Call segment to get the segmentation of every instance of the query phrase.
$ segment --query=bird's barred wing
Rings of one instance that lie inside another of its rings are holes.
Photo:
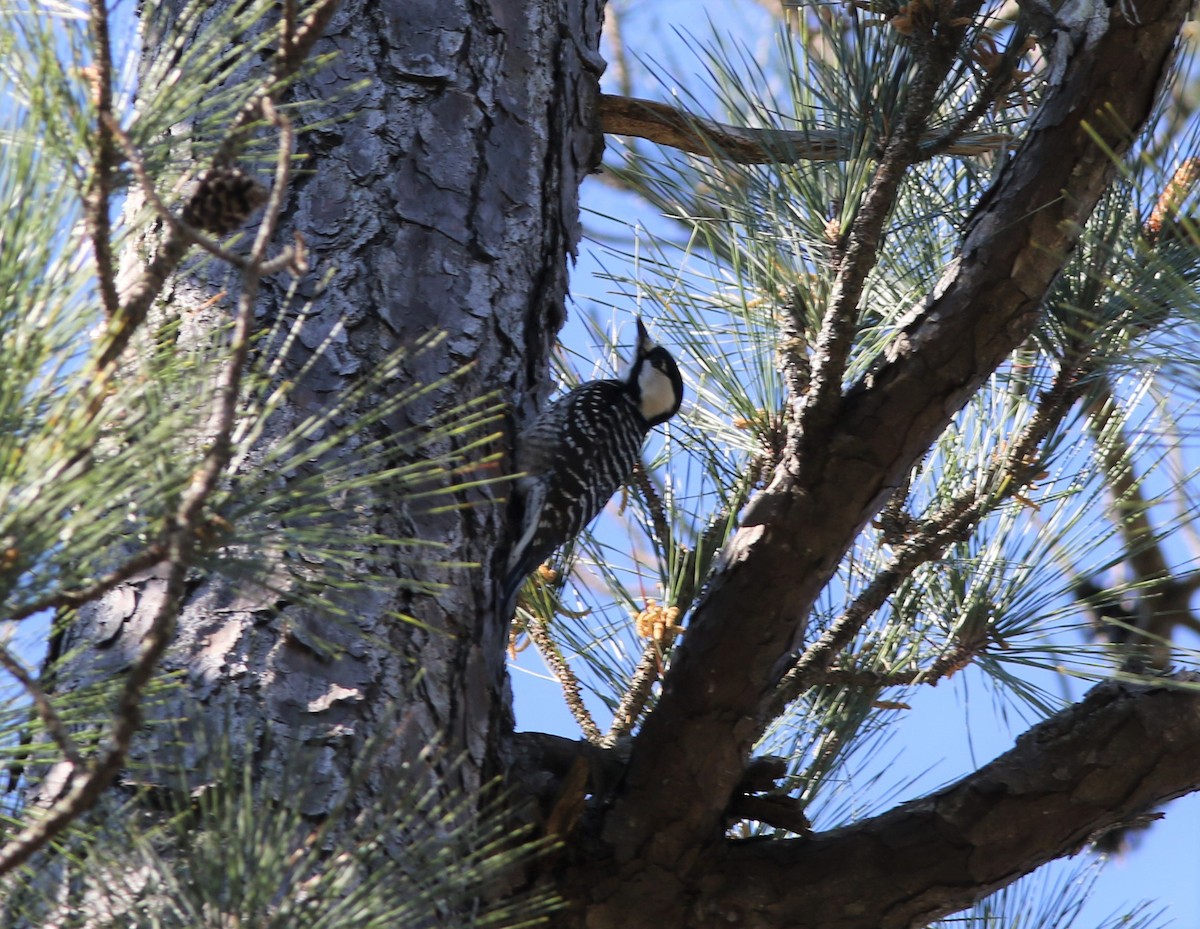
[[[526,576],[558,547],[578,535],[628,479],[637,459],[646,430],[644,421],[628,397],[624,384],[618,381],[593,381],[576,388],[547,409],[522,435],[516,458],[519,469],[526,474],[517,481],[517,493],[521,502],[520,533],[507,562],[506,594],[512,596]]]

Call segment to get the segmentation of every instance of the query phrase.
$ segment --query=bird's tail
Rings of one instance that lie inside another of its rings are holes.
[[[506,622],[511,620],[515,612],[517,596],[524,582],[535,566],[525,558],[513,565],[506,575],[501,589],[500,604],[500,615]]]

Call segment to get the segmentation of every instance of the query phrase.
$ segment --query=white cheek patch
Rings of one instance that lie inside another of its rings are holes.
[[[644,364],[639,374],[638,379],[641,396],[641,412],[644,418],[650,420],[670,412],[675,406],[676,397],[670,378],[651,364]]]

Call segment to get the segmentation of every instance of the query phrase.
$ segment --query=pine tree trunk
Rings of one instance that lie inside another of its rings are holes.
[[[295,99],[319,101],[305,120],[329,119],[324,128],[298,137],[305,168],[293,181],[279,242],[303,235],[315,266],[300,292],[315,293],[315,279],[333,269],[331,282],[316,297],[306,331],[324,336],[340,321],[345,331],[299,386],[278,420],[295,423],[353,385],[388,353],[436,329],[449,338],[411,363],[405,377],[426,384],[473,360],[470,372],[361,439],[415,426],[465,399],[498,390],[519,411],[547,391],[548,350],[563,318],[567,257],[578,239],[578,187],[598,162],[602,142],[590,120],[599,74],[600,3],[502,2],[483,7],[467,3],[358,0],[342,6],[316,51],[339,57],[295,88]],[[443,559],[472,567],[396,566],[444,588],[435,595],[372,587],[339,594],[346,617],[334,620],[250,587],[206,577],[190,590],[164,670],[182,672],[185,688],[147,707],[148,717],[181,720],[190,729],[248,734],[265,775],[281,763],[280,747],[293,740],[315,748],[306,813],[328,813],[364,743],[390,724],[400,733],[383,760],[384,775],[364,782],[367,793],[388,786],[387,772],[436,745],[433,775],[470,792],[497,771],[501,738],[511,730],[511,702],[504,663],[506,622],[494,615],[495,548],[506,527],[503,484],[456,494],[468,507],[435,514],[401,506],[381,493],[374,502],[374,531],[390,538],[409,537],[446,543]],[[65,629],[59,651],[74,654],[56,673],[60,693],[118,673],[130,662],[162,593],[163,579],[152,569],[89,608]],[[170,311],[187,317],[217,290],[193,279],[175,287]],[[166,757],[158,739],[173,729],[150,726],[135,745],[130,764]],[[282,309],[287,280],[265,281],[259,309],[265,327]],[[181,763],[199,769],[201,742],[184,739]],[[353,444],[333,454],[355,456]]]

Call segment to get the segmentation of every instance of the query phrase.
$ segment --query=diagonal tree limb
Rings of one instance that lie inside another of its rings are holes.
[[[589,743],[598,744],[602,743],[602,735],[583,699],[581,686],[569,663],[563,656],[552,636],[545,620],[533,614],[525,624],[525,630],[544,662],[551,671],[563,691],[564,702]]]
[[[802,622],[854,538],[959,409],[1036,324],[1043,300],[1115,170],[1112,154],[1126,151],[1133,133],[1148,117],[1168,71],[1177,36],[1189,8],[1188,0],[1147,0],[1132,24],[1117,7],[1106,11],[1108,25],[1098,36],[1080,30],[1020,149],[976,208],[966,230],[960,254],[927,302],[904,322],[883,362],[841,400],[827,427],[803,437],[767,488],[750,504],[663,683],[663,693],[635,743],[623,788],[596,828],[611,854],[586,875],[581,897],[592,901],[588,923],[598,929],[671,919],[669,900],[677,900],[695,849],[720,837],[722,816],[753,745],[765,728],[769,685],[803,629]]]
[[[1109,681],[1096,687],[1084,699],[1021,736],[1012,750],[954,784],[870,819],[801,840],[723,843],[697,865],[690,929],[735,925],[742,929],[909,929],[960,910],[1050,860],[1077,852],[1099,832],[1137,819],[1148,809],[1200,787],[1200,675],[1176,677],[1176,683],[1124,684]],[[864,867],[870,867],[871,880],[863,881]]]
[[[0,668],[13,677],[22,687],[31,700],[45,730],[56,744],[66,761],[76,768],[81,767],[83,763],[82,757],[69,731],[58,714],[41,683],[4,645],[0,645]]]
[[[167,548],[167,560],[170,565],[164,599],[151,621],[151,627],[142,641],[138,655],[125,679],[103,751],[96,760],[86,765],[72,765],[71,775],[61,796],[39,817],[31,817],[22,830],[0,847],[0,875],[19,867],[95,804],[121,767],[133,738],[141,723],[140,701],[142,692],[170,641],[178,605],[184,593],[188,565],[194,545],[190,535],[192,524],[184,522],[175,526]]]
[[[154,542],[99,579],[75,589],[54,591],[30,602],[4,618],[10,622],[24,620],[49,610],[72,609],[102,596],[123,583],[134,575],[162,561],[166,554],[161,542]]]
[[[611,747],[630,734],[640,718],[651,696],[653,685],[659,680],[661,659],[656,641],[651,640],[645,647],[632,675],[628,686],[614,713],[611,727],[599,743]]]
[[[197,229],[186,224],[181,218],[174,215],[160,197],[153,181],[150,177],[141,154],[129,137],[113,119],[106,121],[109,132],[120,145],[129,164],[131,172],[141,188],[143,196],[157,215],[174,234],[180,235],[187,244],[195,244],[219,259],[238,269],[243,269],[249,264],[245,257],[222,247],[218,242]]]

